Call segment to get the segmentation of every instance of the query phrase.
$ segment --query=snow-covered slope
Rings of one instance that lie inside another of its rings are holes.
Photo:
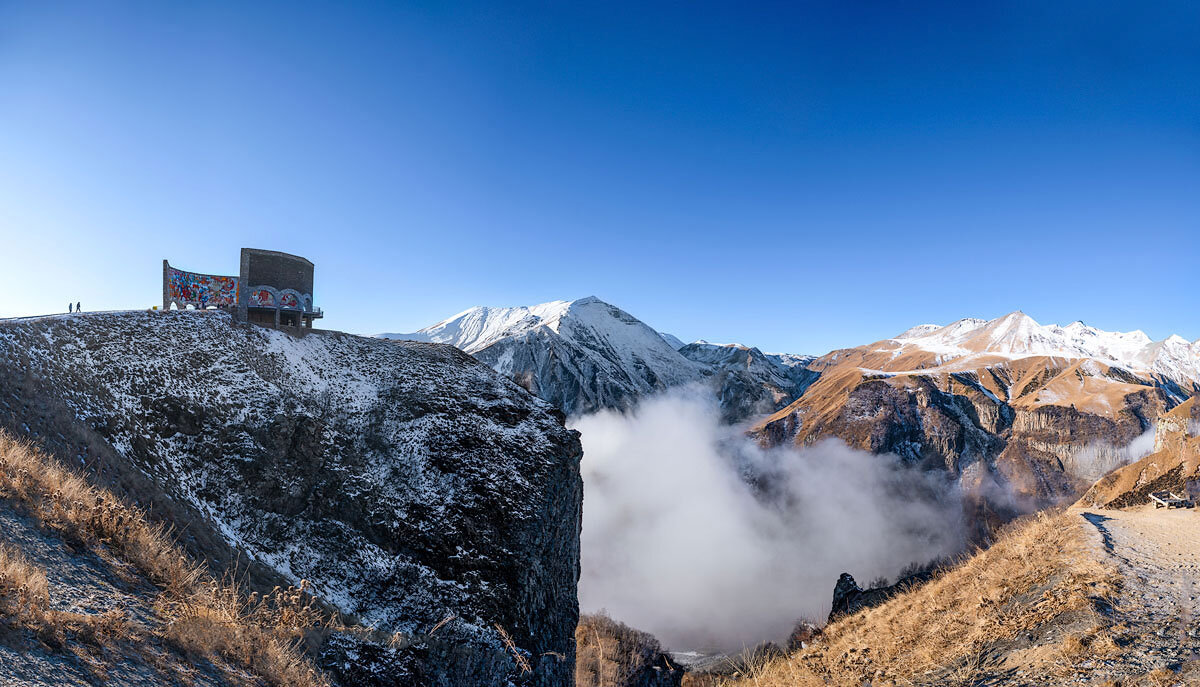
[[[705,378],[705,370],[676,351],[661,334],[623,310],[592,297],[571,301],[556,301],[528,307],[475,307],[412,334],[381,334],[383,338],[439,342],[454,345],[517,381],[532,392],[572,414],[607,408],[629,408],[642,396]]]
[[[892,339],[900,345],[899,355],[903,355],[905,349],[914,348],[937,354],[939,364],[981,354],[999,356],[1014,359],[1033,356],[1043,356],[1093,360],[1133,371],[1155,373],[1181,384],[1200,380],[1200,342],[1190,342],[1176,335],[1155,343],[1141,330],[1129,332],[1110,332],[1091,327],[1078,321],[1064,327],[1056,324],[1041,325],[1019,310],[994,320],[964,319],[945,326],[923,325],[913,328]]]
[[[268,566],[294,585],[304,578],[320,598],[371,626],[416,637],[439,625],[435,640],[374,650],[373,658],[391,660],[387,684],[509,685],[513,673],[525,684],[549,687],[571,683],[582,490],[578,435],[564,428],[558,412],[454,347],[315,332],[301,338],[255,326],[234,324],[224,312],[140,312],[64,316],[0,322],[0,425],[40,442],[97,478],[125,484],[140,474],[166,493],[186,519],[171,521],[190,543],[205,537],[222,538],[246,562]],[[495,625],[503,626],[535,670],[522,676]]]
[[[677,337],[669,333],[663,332],[659,332],[660,336],[674,349],[677,351],[685,345],[684,342]]]
[[[511,337],[520,335],[532,329],[544,326],[556,331],[573,306],[583,307],[599,300],[592,297],[574,301],[554,301],[532,306],[502,307],[475,307],[454,315],[447,319],[413,333],[379,333],[378,338],[429,342],[449,344],[471,354]]]

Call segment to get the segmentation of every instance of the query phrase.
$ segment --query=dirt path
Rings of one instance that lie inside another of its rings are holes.
[[[1162,684],[1200,684],[1200,572],[1200,510],[1157,509],[1148,506],[1124,511],[1087,510],[1080,513],[1097,530],[1097,546],[1115,563],[1124,579],[1122,591],[1114,612],[1116,621],[1128,625],[1121,632],[1128,642],[1117,661],[1102,673],[1112,677],[1144,675],[1156,669],[1166,669],[1176,673],[1179,681]]]

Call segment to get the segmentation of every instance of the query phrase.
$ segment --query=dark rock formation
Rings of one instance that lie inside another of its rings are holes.
[[[863,590],[856,582],[851,574],[843,572],[835,585],[832,607],[827,622],[832,622],[841,617],[855,613],[860,610],[880,605],[897,594],[930,580],[934,575],[934,569],[930,568],[906,575],[894,584]]]
[[[175,526],[186,547],[223,565],[236,561],[259,585],[308,579],[319,598],[348,616],[404,640],[376,646],[326,646],[321,657],[347,684],[566,685],[572,681],[582,491],[579,436],[563,427],[561,414],[455,348],[434,344],[396,343],[332,333],[296,339],[277,331],[232,323],[227,315],[208,312],[134,312],[4,322],[0,329],[0,424],[39,441]],[[533,670],[523,673],[497,627],[503,628]]]

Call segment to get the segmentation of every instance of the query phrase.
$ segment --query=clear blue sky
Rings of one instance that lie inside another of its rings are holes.
[[[596,295],[683,339],[735,340],[773,350],[817,353],[886,337],[915,324],[1023,310],[1038,319],[1200,337],[1200,3],[1013,2],[567,3],[305,3],[30,2],[0,1],[0,316],[58,311],[75,299],[94,309],[147,307],[159,301],[161,260],[193,270],[235,274],[241,245],[303,254],[317,264],[316,302],[327,311],[325,326],[361,333],[413,330],[476,304],[511,305]]]

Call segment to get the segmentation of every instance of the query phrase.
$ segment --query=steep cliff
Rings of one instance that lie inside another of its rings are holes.
[[[262,583],[308,580],[317,597],[365,624],[409,636],[423,636],[444,620],[433,639],[400,651],[380,651],[353,681],[384,679],[394,684],[569,685],[573,671],[582,487],[578,435],[562,427],[562,415],[454,347],[388,341],[321,332],[299,339],[271,330],[236,324],[216,312],[127,312],[0,322],[0,423],[75,461],[95,479],[144,504],[183,533],[182,544],[222,565],[238,559]],[[356,647],[331,647],[327,662],[345,667]],[[519,660],[503,638],[510,634]]]

